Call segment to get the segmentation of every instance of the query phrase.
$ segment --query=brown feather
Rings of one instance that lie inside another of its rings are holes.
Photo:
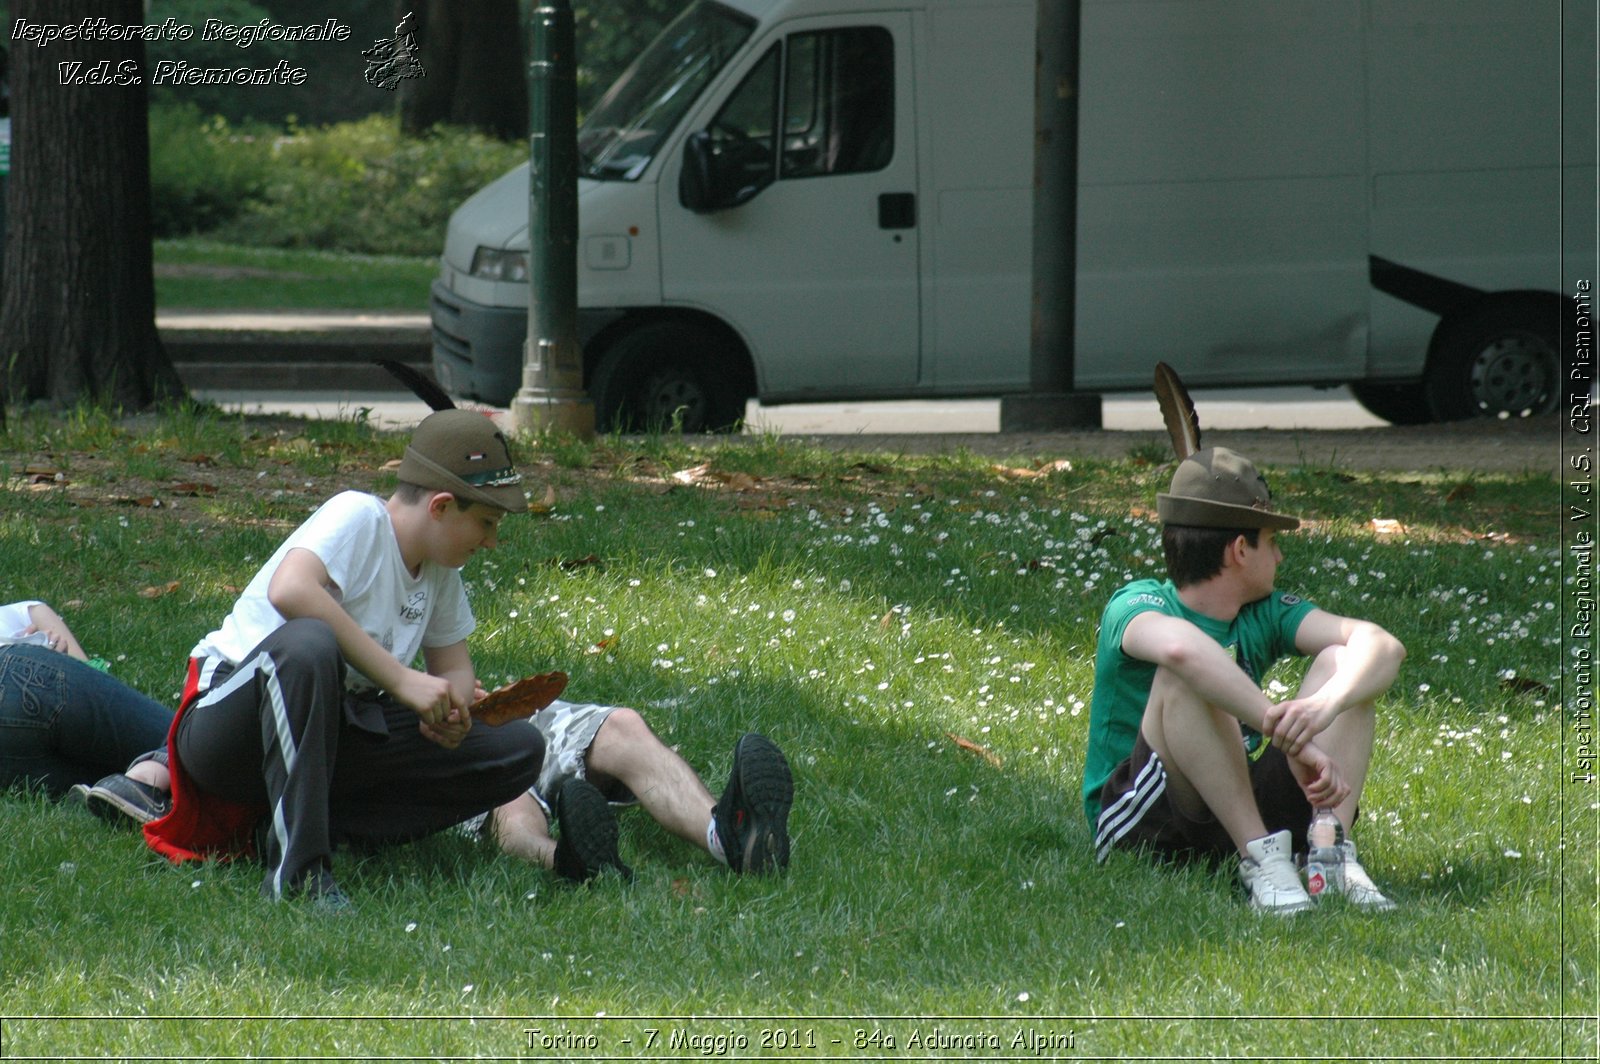
[[[1199,421],[1192,401],[1178,374],[1164,362],[1157,362],[1154,376],[1154,391],[1178,459],[1182,461],[1201,449]]]

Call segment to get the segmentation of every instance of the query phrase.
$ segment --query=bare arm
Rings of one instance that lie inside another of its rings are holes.
[[[308,550],[296,548],[289,551],[269,582],[268,599],[281,615],[290,619],[306,617],[322,620],[331,627],[345,660],[398,700],[416,711],[424,724],[433,726],[446,720],[457,703],[450,680],[408,668],[367,634],[333,597],[328,588],[335,586],[319,556]]]
[[[1221,709],[1259,731],[1272,702],[1216,641],[1187,620],[1148,610],[1137,615],[1128,622],[1122,638],[1122,650],[1133,657],[1173,672],[1204,701]]]
[[[452,702],[456,707],[438,724],[423,724],[424,735],[451,749],[460,743],[472,726],[469,705],[484,695],[476,680],[465,639],[437,649],[425,647],[423,652],[428,675],[446,680],[450,687]]]
[[[1262,732],[1292,755],[1351,707],[1370,703],[1391,686],[1407,653],[1402,643],[1383,628],[1371,622],[1314,610],[1303,619],[1296,633],[1296,649],[1311,657],[1331,647],[1341,648],[1333,675],[1310,695],[1277,704],[1268,712]]]
[[[1219,708],[1266,735],[1270,733],[1266,725],[1276,708],[1266,695],[1222,647],[1194,625],[1182,619],[1151,611],[1135,616],[1124,630],[1122,648],[1131,656],[1172,671],[1205,702]],[[1348,785],[1331,758],[1307,738],[1295,751],[1285,751],[1297,780],[1313,805],[1334,805],[1348,795]]]
[[[74,658],[87,661],[87,656],[62,618],[50,607],[42,603],[38,603],[27,608],[31,625],[24,631],[25,635],[41,632],[49,636],[49,648],[65,653]]]

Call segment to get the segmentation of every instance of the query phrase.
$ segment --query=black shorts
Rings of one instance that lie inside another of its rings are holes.
[[[1236,854],[1236,846],[1216,818],[1197,820],[1184,816],[1171,801],[1167,789],[1167,774],[1159,756],[1150,748],[1141,732],[1129,757],[1119,764],[1100,792],[1101,812],[1096,825],[1096,859],[1103,862],[1114,849],[1145,850],[1163,861],[1205,860],[1214,862]],[[1297,852],[1305,849],[1305,834],[1312,811],[1281,750],[1268,746],[1248,766],[1256,804],[1269,833],[1290,829]]]

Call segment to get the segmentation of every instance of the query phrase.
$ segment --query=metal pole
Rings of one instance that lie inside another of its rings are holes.
[[[524,350],[523,384],[511,407],[511,424],[516,431],[560,429],[586,437],[594,435],[594,407],[583,390],[582,355],[577,329],[577,166],[574,14],[570,0],[539,0],[531,15],[531,42],[528,81],[530,109],[529,284],[528,332]]]
[[[1030,393],[1001,398],[1001,431],[1037,431],[1061,428],[1100,428],[1101,422],[1100,396],[1075,392],[1076,220],[1077,216],[1080,0],[1036,0],[1035,117]]]

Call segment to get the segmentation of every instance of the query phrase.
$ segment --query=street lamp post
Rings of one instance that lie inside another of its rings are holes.
[[[1030,392],[1001,397],[1000,428],[1003,433],[1101,427],[1101,396],[1075,391],[1076,220],[1077,216],[1080,0],[1037,0],[1036,31],[1035,116]]]
[[[563,430],[586,438],[595,434],[594,406],[583,389],[581,348],[577,336],[577,167],[574,15],[570,0],[539,0],[532,13],[530,60],[528,74],[530,107],[529,286],[528,334],[524,345],[523,384],[511,406],[511,425],[517,431]]]

